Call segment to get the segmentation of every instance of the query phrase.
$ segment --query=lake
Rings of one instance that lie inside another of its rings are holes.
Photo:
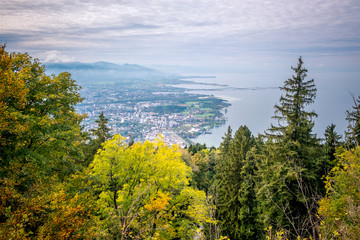
[[[282,93],[279,88],[290,75],[271,73],[264,74],[246,73],[238,73],[234,74],[215,74],[217,78],[201,78],[187,79],[198,83],[215,84],[226,84],[231,88],[224,88],[214,85],[186,84],[176,85],[182,87],[193,93],[207,94],[228,100],[232,104],[227,110],[227,123],[220,127],[212,129],[210,134],[203,134],[192,140],[201,144],[206,143],[207,146],[219,146],[226,132],[229,124],[233,130],[233,134],[241,125],[245,125],[251,130],[254,135],[261,133],[268,129],[273,121],[271,117],[274,115],[274,105],[279,103],[279,99]],[[314,74],[310,77],[315,78],[315,83],[317,87],[317,97],[314,104],[308,107],[310,110],[314,110],[319,115],[315,122],[314,132],[322,139],[326,127],[333,123],[337,126],[335,130],[339,133],[343,135],[347,125],[345,112],[353,106],[353,102],[349,92],[351,92],[357,96],[360,94],[360,89],[359,80],[353,78],[351,74],[342,73],[332,74],[319,72]]]

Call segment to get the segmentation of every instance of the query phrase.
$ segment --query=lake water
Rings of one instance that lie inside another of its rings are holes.
[[[199,83],[216,84],[225,84],[232,88],[220,88],[216,86],[196,84],[181,84],[181,87],[189,89],[189,92],[213,95],[227,100],[232,104],[227,110],[227,123],[219,128],[214,128],[210,134],[200,135],[192,141],[200,143],[206,143],[207,146],[214,146],[218,147],[229,126],[233,129],[233,134],[241,125],[245,125],[251,130],[254,135],[261,133],[268,129],[273,121],[271,117],[274,115],[274,105],[279,103],[279,99],[282,93],[279,88],[290,75],[282,74],[248,74],[216,74],[216,78],[196,78],[191,80]],[[349,92],[351,92],[357,96],[360,94],[360,81],[354,78],[353,75],[344,73],[338,74],[329,74],[320,72],[313,75],[317,88],[317,97],[314,104],[310,105],[308,110],[315,110],[319,116],[315,121],[314,131],[318,136],[322,138],[326,127],[332,123],[336,124],[336,130],[339,134],[343,134],[347,126],[345,119],[345,112],[353,106],[353,102]]]

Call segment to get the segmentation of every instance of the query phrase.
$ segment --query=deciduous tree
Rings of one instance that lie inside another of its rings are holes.
[[[360,147],[346,151],[342,148],[338,149],[337,154],[339,160],[339,164],[333,168],[326,178],[326,197],[319,202],[320,206],[319,210],[319,214],[322,220],[320,225],[321,233],[321,239],[360,239],[360,183]]]
[[[0,144],[2,175],[7,176],[6,170],[10,163],[18,162],[23,165],[23,170],[29,165],[33,165],[43,170],[41,173],[50,175],[55,173],[64,176],[74,171],[76,160],[82,155],[78,148],[81,139],[80,122],[84,117],[75,112],[74,106],[82,100],[78,92],[79,87],[71,77],[69,73],[62,73],[57,76],[46,76],[44,67],[35,59],[26,54],[16,53],[7,53],[4,45],[0,49],[1,58],[0,69],[1,82],[0,87],[0,132],[1,146]]]
[[[50,226],[61,226],[63,235],[75,237],[74,232],[77,237],[82,225],[88,217],[88,208],[76,208],[85,195],[77,197],[66,192],[62,192],[55,196],[54,192],[66,180],[81,167],[77,164],[82,158],[82,152],[80,146],[83,140],[80,125],[83,116],[75,112],[74,106],[82,100],[78,91],[79,87],[68,72],[50,76],[45,75],[45,67],[25,53],[7,53],[4,44],[0,48],[0,180],[1,199],[0,214],[0,239],[18,239],[35,238],[41,236],[45,238],[52,236],[41,228],[49,230]],[[55,202],[50,200],[52,196],[63,200]],[[83,237],[88,234],[82,227]]]
[[[94,161],[91,165],[91,175],[96,179],[96,187],[99,192],[99,203],[104,220],[104,225],[107,229],[109,236],[124,239],[135,239],[157,237],[163,239],[169,239],[178,237],[190,238],[194,235],[199,224],[208,220],[204,191],[194,190],[188,186],[190,180],[191,170],[181,159],[177,146],[168,147],[160,138],[153,142],[136,143],[129,147],[125,142],[125,138],[115,134],[113,139],[106,142],[103,148],[95,157]]]

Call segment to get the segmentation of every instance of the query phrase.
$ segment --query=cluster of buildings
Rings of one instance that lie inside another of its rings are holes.
[[[191,142],[190,138],[209,131],[213,126],[212,121],[220,123],[225,121],[225,117],[218,117],[208,118],[209,114],[206,115],[205,109],[181,105],[176,99],[181,99],[181,96],[166,99],[162,96],[155,97],[142,92],[115,92],[110,89],[106,89],[92,90],[87,89],[82,93],[85,98],[84,102],[76,107],[78,112],[88,116],[83,122],[85,131],[98,128],[96,121],[102,111],[108,120],[108,126],[111,130],[111,134],[120,134],[132,138],[135,142],[148,140],[152,141],[161,134],[165,142],[169,145],[178,144],[182,147],[188,146]],[[159,107],[166,106],[180,106],[186,111],[176,112],[165,112],[158,111]],[[176,95],[182,93],[173,93]],[[152,97],[152,101],[148,100]]]

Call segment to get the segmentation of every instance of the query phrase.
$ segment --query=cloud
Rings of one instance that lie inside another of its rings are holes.
[[[74,57],[66,56],[68,55],[63,54],[60,52],[56,50],[52,50],[50,51],[46,51],[43,55],[42,53],[40,57],[43,62],[72,62],[74,61]]]
[[[0,12],[0,21],[4,23],[0,25],[0,40],[28,47],[34,50],[45,51],[57,50],[77,58],[93,58],[102,56],[103,60],[118,58],[125,58],[130,60],[143,59],[150,62],[156,55],[156,60],[162,61],[181,59],[185,61],[202,61],[213,58],[232,59],[241,58],[245,53],[249,55],[264,52],[289,53],[322,49],[329,51],[341,49],[351,44],[350,50],[356,51],[360,45],[360,2],[356,0],[328,1],[318,0],[289,1],[285,0],[244,0],[240,1],[226,0],[151,0],[147,1],[137,0],[106,0],[102,1],[92,0],[83,1],[63,0],[54,1],[44,0],[3,0]]]
[[[357,12],[359,5],[356,0],[332,1],[325,2],[320,0],[294,1],[286,1],[282,0],[274,1],[250,0],[237,1],[227,0],[200,0],[196,1],[188,0],[180,0],[170,1],[166,0],[138,1],[91,1],[71,1],[65,0],[55,1],[34,0],[30,2],[23,0],[6,0],[0,13],[6,25],[1,27],[5,29],[24,30],[28,29],[60,31],[72,29],[110,28],[112,29],[117,27],[119,31],[123,31],[131,25],[133,30],[140,34],[144,34],[144,29],[137,26],[157,26],[156,32],[163,33],[192,33],[197,32],[202,33],[209,32],[209,35],[216,33],[230,33],[236,31],[257,31],[312,26],[321,24],[334,25],[344,22],[355,21],[359,24],[359,20],[354,20],[354,14],[360,16]]]

